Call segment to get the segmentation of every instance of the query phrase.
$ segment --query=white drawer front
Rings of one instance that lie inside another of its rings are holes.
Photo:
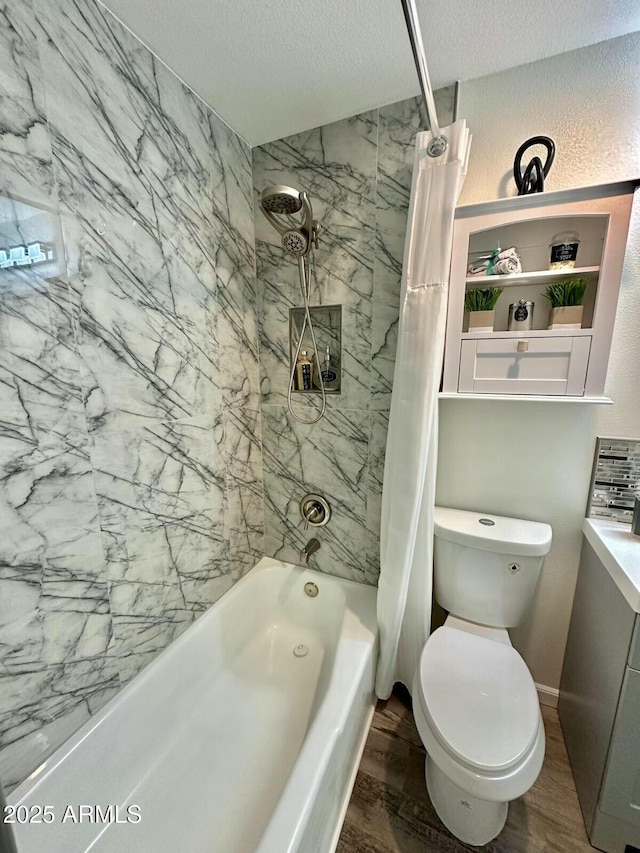
[[[462,343],[458,392],[497,394],[555,395],[583,396],[591,342],[591,336],[575,337],[515,338],[489,338],[481,340],[466,340]]]

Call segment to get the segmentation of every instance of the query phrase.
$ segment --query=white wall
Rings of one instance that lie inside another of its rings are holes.
[[[590,185],[639,176],[640,170],[640,32],[460,84],[458,116],[467,120],[473,134],[469,171],[460,199],[460,205],[517,195],[512,176],[513,158],[520,144],[534,135],[545,134],[555,139],[557,150],[555,161],[546,183],[547,191]]]
[[[440,504],[549,521],[554,528],[554,544],[545,566],[528,621],[511,635],[538,683],[558,688],[581,546],[580,528],[585,509],[596,435],[640,438],[640,200],[636,198],[614,335],[606,392],[614,401],[613,407],[562,403],[442,401],[438,494]],[[460,85],[459,117],[466,118],[473,134],[472,152],[461,204],[472,203],[516,194],[511,174],[514,153],[524,140],[539,133],[551,136],[557,145],[556,159],[546,185],[549,191],[640,176],[640,32]]]

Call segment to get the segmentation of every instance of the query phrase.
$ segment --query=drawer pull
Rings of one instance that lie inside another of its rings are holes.
[[[527,340],[520,340],[517,344],[517,351],[520,352],[524,352],[528,351],[529,347],[529,341]]]

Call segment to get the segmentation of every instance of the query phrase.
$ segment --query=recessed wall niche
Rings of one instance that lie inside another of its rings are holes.
[[[290,309],[290,332],[289,336],[290,348],[290,372],[294,366],[299,341],[302,332],[302,344],[299,351],[306,351],[310,360],[315,363],[311,390],[300,390],[294,385],[293,393],[306,394],[320,394],[321,390],[317,375],[317,364],[324,373],[328,370],[337,373],[336,378],[326,384],[325,390],[327,394],[341,394],[342,316],[342,305],[323,306],[310,306],[309,310],[314,329],[318,349],[317,358],[314,358],[315,350],[308,323],[305,325],[305,309],[301,307]]]

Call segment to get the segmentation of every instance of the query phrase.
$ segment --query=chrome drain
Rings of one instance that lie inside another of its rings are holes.
[[[304,586],[304,591],[307,596],[313,598],[317,596],[319,591],[318,587],[315,583],[311,582],[307,582]]]
[[[300,658],[304,657],[308,654],[309,650],[307,646],[303,644],[299,644],[294,647],[293,652],[294,656]]]

